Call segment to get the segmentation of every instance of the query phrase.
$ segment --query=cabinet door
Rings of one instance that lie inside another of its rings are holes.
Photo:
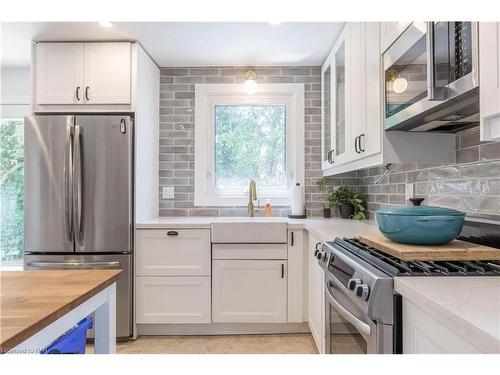
[[[89,104],[129,104],[131,99],[131,47],[129,42],[122,42],[120,43],[85,43],[84,83],[85,81],[84,94],[85,102]]]
[[[83,67],[84,55],[84,48],[82,43],[38,43],[36,46],[36,69],[35,73],[36,77],[36,104],[79,104],[83,103],[83,91],[84,71]]]
[[[407,21],[402,21],[400,22],[382,22],[381,25],[381,41],[380,39],[381,52],[385,52],[385,51],[403,32],[413,22]]]
[[[349,33],[349,28],[347,25],[339,37],[333,50],[334,55],[332,60],[333,70],[333,84],[332,82],[333,97],[332,101],[333,109],[332,113],[333,127],[333,162],[334,166],[348,161],[349,155],[349,150],[347,144],[347,140],[349,135],[346,114],[346,104],[348,92],[346,91],[347,83],[346,79],[349,73],[350,68],[346,63],[347,52],[346,43],[347,34]]]
[[[224,323],[230,322],[245,323],[283,323],[287,321],[287,262],[279,260],[214,260],[212,267],[212,321]]]
[[[480,92],[480,119],[481,141],[500,140],[500,22],[479,22],[479,60],[480,82],[479,86]]]
[[[321,242],[313,235],[309,234],[308,261],[308,272],[309,276],[308,289],[308,321],[310,330],[319,352],[324,354],[325,348],[325,320],[324,315],[325,311],[324,300],[324,273],[319,265],[314,253],[317,245],[320,246]]]
[[[209,276],[211,272],[211,256],[210,229],[175,229],[169,230],[157,229],[147,230],[141,229],[136,231],[136,242],[137,246],[136,259],[136,272],[138,276]]]
[[[459,335],[451,330],[418,306],[404,298],[403,299],[403,354],[478,354],[482,352],[474,346],[474,342]],[[493,347],[491,353],[496,353]]]
[[[210,319],[211,303],[210,299],[211,287],[210,276],[206,277],[136,277],[136,319],[138,324],[158,324],[181,323],[211,323]]]
[[[323,66],[321,72],[321,99],[322,115],[321,120],[322,128],[321,126],[322,136],[322,169],[326,169],[331,167],[333,162],[331,158],[331,153],[333,148],[332,138],[333,140],[332,129],[332,83],[333,79],[332,74],[332,59],[334,56],[333,51],[328,57]]]
[[[363,103],[362,108],[363,117],[362,122],[362,130],[359,136],[359,157],[366,157],[381,152],[382,126],[382,116],[381,71],[381,57],[379,44],[380,36],[380,23],[372,22],[366,22],[361,25],[363,72],[362,99]]]
[[[359,138],[364,130],[363,122],[364,116],[364,90],[365,86],[364,75],[364,55],[363,28],[361,22],[350,22],[347,24],[346,41],[346,60],[348,65],[346,80],[346,103],[347,111],[346,116],[347,130],[345,136],[347,139],[347,149],[348,161],[352,161],[360,157],[361,153],[357,144]]]

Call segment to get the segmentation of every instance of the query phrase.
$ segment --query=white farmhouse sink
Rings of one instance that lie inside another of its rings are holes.
[[[222,222],[213,223],[211,227],[212,243],[287,243],[287,222],[267,221],[257,221],[249,218],[248,221],[239,219],[242,221]]]

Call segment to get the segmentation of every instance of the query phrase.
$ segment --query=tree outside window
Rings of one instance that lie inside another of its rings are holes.
[[[248,185],[249,179],[254,179],[260,188],[286,188],[286,105],[216,105],[214,109],[215,152],[215,187],[219,189],[236,188],[241,190]]]
[[[24,123],[22,119],[2,119],[0,122],[0,264],[3,266],[14,267],[21,266],[24,247],[24,217],[23,213],[24,201],[24,192],[23,188],[24,178]]]

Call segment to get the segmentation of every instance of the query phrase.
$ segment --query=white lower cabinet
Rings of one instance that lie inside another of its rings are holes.
[[[324,298],[325,294],[324,283],[324,271],[319,265],[314,253],[316,246],[321,246],[321,241],[309,232],[308,263],[309,284],[308,287],[308,321],[310,330],[319,352],[323,354],[325,351],[325,309]]]
[[[208,277],[136,277],[136,320],[138,324],[201,323],[211,323],[211,279],[209,275]]]
[[[427,312],[418,306],[404,298],[403,301],[403,354],[471,354],[480,353],[479,349],[473,345],[473,343],[460,336],[435,319]]]
[[[212,321],[220,323],[285,323],[287,319],[287,260],[214,260],[212,266]]]
[[[211,263],[210,234],[210,229],[175,229],[158,229],[138,230],[136,236],[136,274],[139,276],[209,276]]]

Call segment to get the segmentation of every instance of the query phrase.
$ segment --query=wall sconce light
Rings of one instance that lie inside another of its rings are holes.
[[[250,69],[245,73],[244,79],[245,78],[244,86],[244,90],[246,94],[251,95],[255,94],[257,90],[256,73]]]

